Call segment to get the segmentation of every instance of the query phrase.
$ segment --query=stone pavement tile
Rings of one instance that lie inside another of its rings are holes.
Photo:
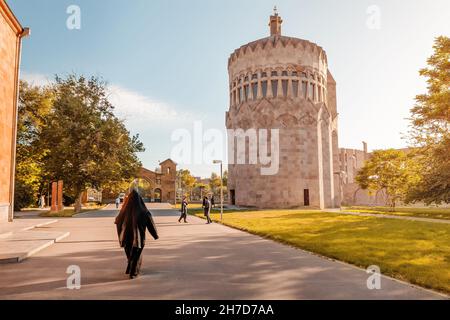
[[[24,231],[39,227],[45,226],[57,222],[57,220],[53,219],[17,219],[12,222],[0,222],[0,239],[2,239],[11,236],[14,232]]]
[[[12,263],[16,263],[20,262],[36,253],[61,240],[68,236],[71,233],[67,232],[43,231],[28,230],[30,231],[18,231],[13,233],[8,237],[0,239],[0,264]]]

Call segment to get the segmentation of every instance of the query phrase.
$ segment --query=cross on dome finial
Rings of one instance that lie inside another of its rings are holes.
[[[273,9],[275,17],[276,16],[278,16],[278,10],[276,4]]]

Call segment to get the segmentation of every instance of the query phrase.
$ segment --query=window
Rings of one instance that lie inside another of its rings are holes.
[[[308,84],[306,81],[302,81],[302,89],[303,97],[306,99],[307,98]]]
[[[298,76],[298,72],[297,71],[293,71],[292,74],[293,77],[297,77]]]
[[[261,84],[262,90],[262,94],[265,99],[267,96],[267,89],[268,85],[267,81],[262,81]]]
[[[233,90],[233,104],[236,105],[236,90]]]
[[[242,83],[242,79],[239,79],[238,83],[241,84]]]
[[[246,102],[248,101],[249,93],[249,85],[245,85],[244,88],[244,98]]]
[[[313,100],[314,98],[314,84],[312,83],[310,83],[309,89],[309,93],[308,97]]]
[[[252,83],[252,88],[253,100],[256,100],[257,99],[258,91],[258,83]]]
[[[244,81],[247,82],[248,82],[249,78],[248,76],[245,76]]]
[[[240,104],[243,100],[243,97],[242,92],[243,94],[242,89],[242,87],[239,87],[238,92],[238,99]]]
[[[266,78],[267,77],[267,73],[266,72],[262,72],[261,75],[262,78]]]
[[[252,75],[252,80],[258,79],[258,75],[256,73]]]
[[[156,182],[157,185],[161,185],[161,180],[162,179],[158,178],[157,177]]]
[[[292,83],[292,88],[294,97],[298,97],[299,81],[297,80],[293,80]]]
[[[324,101],[322,99],[322,87],[320,86],[318,86],[318,94],[319,102],[320,102]]]
[[[273,80],[271,81],[272,89],[273,97],[276,98],[278,94],[278,80]]]
[[[272,71],[271,74],[272,77],[274,77],[278,76],[278,72],[276,71]]]
[[[288,72],[286,71],[282,71],[282,76],[288,76]]]
[[[282,80],[282,84],[283,96],[286,97],[287,97],[288,89],[288,80]]]
[[[305,72],[301,72],[301,76],[304,78],[307,78],[307,74]]]

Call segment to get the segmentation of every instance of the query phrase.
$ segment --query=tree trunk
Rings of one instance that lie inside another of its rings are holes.
[[[81,204],[82,200],[82,193],[80,193],[76,196],[76,200],[74,205],[74,209],[75,213],[80,213],[82,208],[82,202]]]

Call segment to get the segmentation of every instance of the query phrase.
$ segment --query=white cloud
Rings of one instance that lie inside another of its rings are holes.
[[[139,123],[151,121],[154,122],[155,120],[164,121],[168,120],[172,121],[181,118],[186,119],[187,114],[182,114],[172,106],[164,102],[141,94],[126,88],[116,85],[109,85],[109,96],[108,98],[115,108],[115,114],[120,118],[124,119],[128,122]]]
[[[35,73],[21,72],[20,76],[21,80],[25,80],[26,81],[32,85],[39,86],[44,86],[48,85],[54,81],[53,77],[49,77],[49,76],[37,73]]]
[[[121,86],[112,84],[108,88],[109,94],[108,98],[115,108],[114,114],[129,123],[138,124],[142,124],[156,121],[175,122],[185,121],[193,118],[188,113],[184,112],[180,112],[174,107],[164,102],[142,94]],[[21,79],[26,81],[33,85],[40,86],[50,85],[54,81],[53,77],[44,74],[23,72],[21,74]]]

